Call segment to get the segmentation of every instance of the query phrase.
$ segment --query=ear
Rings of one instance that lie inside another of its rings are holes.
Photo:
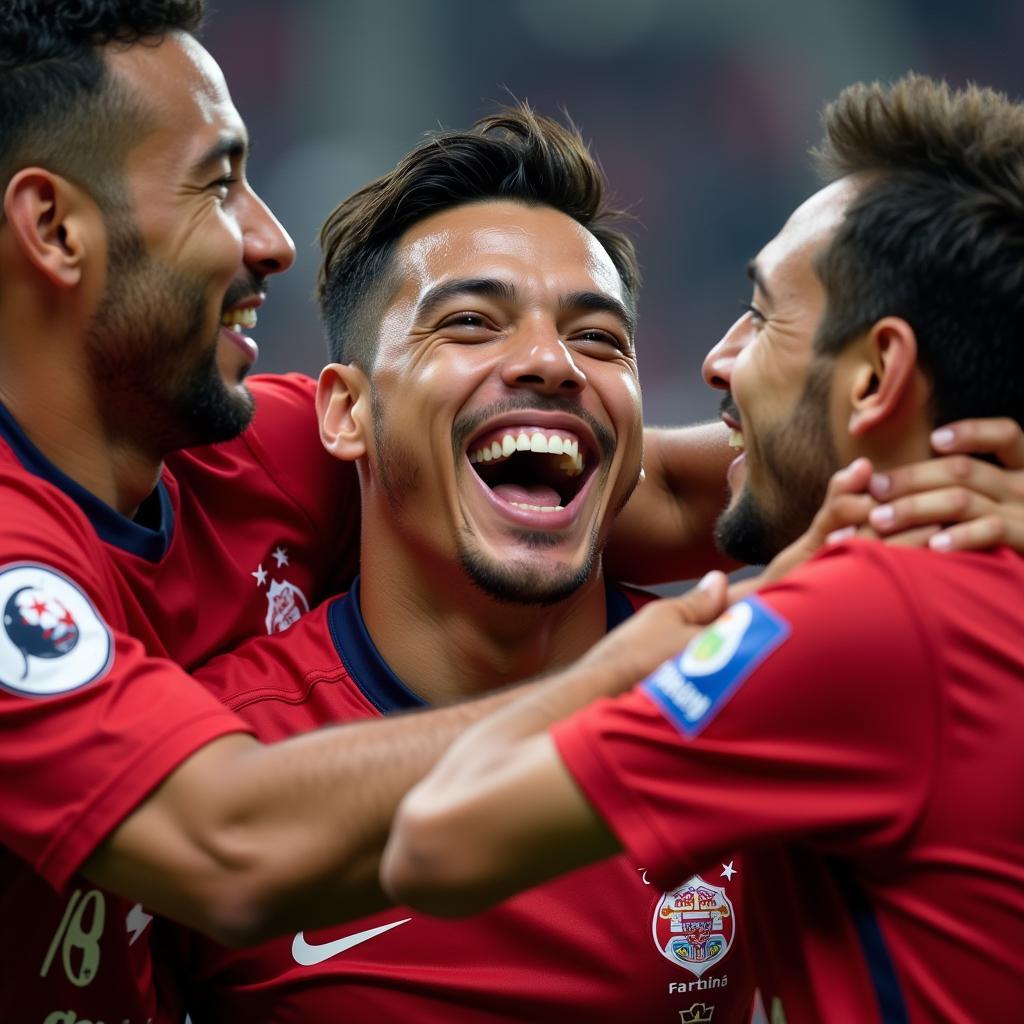
[[[905,320],[895,317],[886,317],[876,322],[861,342],[861,359],[853,374],[849,397],[850,403],[849,432],[854,437],[865,435],[895,414],[911,388],[917,366],[917,349],[915,332]]]
[[[74,288],[81,280],[85,260],[98,212],[93,200],[66,179],[43,168],[31,167],[20,170],[9,182],[4,197],[4,211],[16,239],[27,260],[55,286],[61,288]]]
[[[326,366],[320,374],[316,397],[316,408],[320,426],[320,434],[323,445],[335,457],[345,461],[356,461],[365,455],[372,425],[369,382],[361,369],[354,365],[333,363]]]

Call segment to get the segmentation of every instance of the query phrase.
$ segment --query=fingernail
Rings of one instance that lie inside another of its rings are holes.
[[[953,444],[955,437],[954,431],[949,428],[939,428],[930,435],[932,445],[937,448],[946,448]]]
[[[856,535],[856,527],[852,525],[832,531],[826,537],[824,542],[828,545],[834,544]]]
[[[890,491],[892,485],[890,475],[883,473],[876,473],[871,475],[870,486],[872,493],[881,498]]]
[[[869,515],[869,519],[874,526],[879,527],[884,527],[890,525],[894,519],[894,511],[891,505],[881,505],[872,510]]]
[[[952,539],[949,533],[945,532],[940,532],[929,538],[928,544],[931,549],[941,551],[950,550],[952,547]]]
[[[710,588],[721,573],[715,569],[705,574],[696,585],[696,590],[705,590]]]

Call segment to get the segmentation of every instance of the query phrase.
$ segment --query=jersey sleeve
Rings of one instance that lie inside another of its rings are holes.
[[[153,656],[129,633],[123,598],[101,545],[82,515],[55,492],[41,496],[36,485],[5,477],[0,483],[4,499],[4,524],[0,536],[0,727],[0,841],[59,889],[112,830],[189,755],[215,738],[248,728],[169,660]]]
[[[315,409],[316,382],[303,374],[291,374],[255,376],[249,384],[256,403],[256,413],[252,425],[241,437],[252,455],[308,519],[311,536],[323,538],[323,560],[332,564],[331,582],[324,593],[337,593],[346,589],[357,571],[360,515],[360,493],[355,464],[336,459],[324,449],[319,437],[319,425]]]
[[[629,851],[665,886],[732,850],[797,842],[869,855],[905,840],[927,803],[940,712],[928,642],[913,613],[911,597],[880,545],[855,543],[817,559],[784,581],[737,605],[629,695],[592,705],[554,727],[553,736],[560,756],[590,802]]]

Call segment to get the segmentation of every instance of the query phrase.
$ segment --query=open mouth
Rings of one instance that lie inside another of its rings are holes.
[[[580,494],[592,475],[597,461],[587,442],[571,431],[527,426],[506,426],[486,432],[471,441],[467,449],[467,456],[473,468],[484,484],[500,500],[514,507],[534,512],[563,512]]]

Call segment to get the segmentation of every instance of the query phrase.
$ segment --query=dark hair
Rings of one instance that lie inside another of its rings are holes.
[[[413,224],[440,211],[483,200],[509,200],[558,209],[590,231],[606,250],[620,275],[629,303],[635,307],[640,278],[634,245],[614,224],[623,214],[606,206],[605,185],[601,170],[576,128],[539,115],[522,103],[481,119],[470,130],[435,132],[398,162],[395,168],[346,199],[330,214],[321,231],[322,260],[317,291],[327,332],[330,356],[334,361],[356,363],[366,369],[372,367],[382,307],[388,296],[389,269],[397,240]]]
[[[909,75],[889,86],[857,84],[847,89],[824,112],[826,140],[815,154],[827,178],[864,174],[864,184],[817,267],[828,296],[827,310],[815,342],[817,352],[831,356],[879,319],[890,314],[905,319],[916,332],[920,363],[932,385],[932,413],[935,424],[980,415],[1007,415],[1024,424],[1024,205],[1024,107],[993,91],[972,86],[961,91],[922,76]]]
[[[5,0],[0,23],[0,189],[23,167],[38,165],[60,174],[87,189],[106,210],[119,198],[123,157],[145,124],[145,112],[109,74],[100,48],[112,43],[129,45],[177,30],[196,32],[203,18],[203,0]]]

